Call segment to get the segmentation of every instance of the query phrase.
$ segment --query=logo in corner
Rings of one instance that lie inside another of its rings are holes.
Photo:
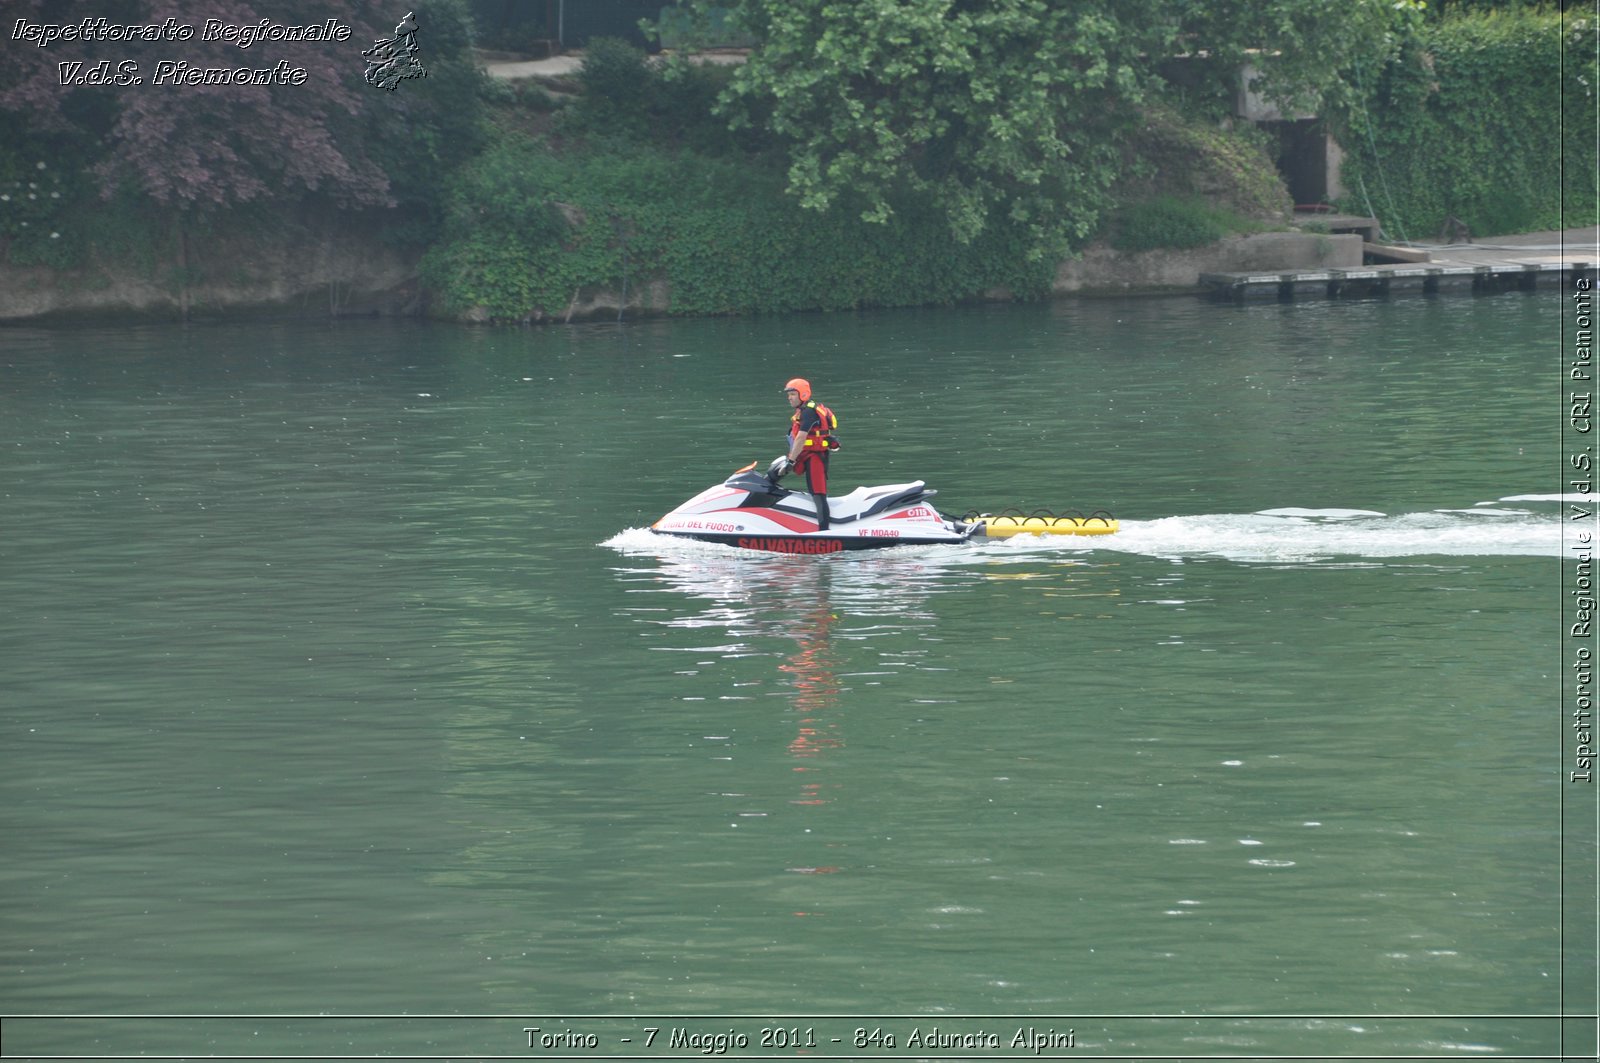
[[[408,13],[395,29],[393,38],[377,40],[373,47],[361,52],[366,60],[365,80],[370,84],[393,92],[400,82],[407,79],[427,76],[427,72],[418,59],[420,49],[417,39],[418,26],[414,13]]]

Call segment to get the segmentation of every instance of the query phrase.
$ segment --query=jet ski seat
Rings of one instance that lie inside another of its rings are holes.
[[[872,487],[858,487],[853,491],[842,496],[828,495],[831,523],[836,524],[867,518],[897,505],[910,504],[938,493],[927,489],[924,481],[915,481],[910,483]]]

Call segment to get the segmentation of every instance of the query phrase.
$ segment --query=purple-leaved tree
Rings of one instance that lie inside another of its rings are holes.
[[[70,5],[40,0],[12,0],[4,13],[10,38],[0,56],[0,109],[35,142],[52,137],[104,145],[92,174],[103,197],[125,188],[167,207],[190,213],[314,193],[346,207],[389,205],[390,180],[364,151],[364,125],[384,103],[364,80],[363,50],[391,32],[406,10],[351,0],[114,0]],[[347,40],[272,40],[279,27],[328,26],[350,30]],[[17,40],[18,25],[71,28],[78,39]],[[104,17],[108,27],[154,27],[162,40],[105,39],[117,32],[92,21]],[[193,29],[189,39],[172,39],[171,26]],[[266,71],[259,84],[238,71]]]

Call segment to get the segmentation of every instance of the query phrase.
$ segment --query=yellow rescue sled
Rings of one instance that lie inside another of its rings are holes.
[[[969,513],[962,518],[964,523],[982,525],[981,534],[987,538],[1007,538],[1019,535],[1102,535],[1116,533],[1120,523],[1107,512],[1097,511],[1087,516],[1079,514],[1058,514],[1041,511],[1030,514],[1009,510],[996,514]]]

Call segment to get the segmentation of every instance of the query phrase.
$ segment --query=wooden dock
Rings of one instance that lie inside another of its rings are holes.
[[[1577,276],[1587,276],[1593,284],[1600,261],[1600,237],[1594,228],[1485,239],[1476,243],[1385,248],[1367,243],[1367,259],[1406,257],[1421,261],[1376,261],[1358,268],[1333,268],[1293,271],[1256,271],[1245,273],[1204,273],[1199,276],[1203,292],[1214,298],[1238,301],[1261,301],[1387,297],[1392,295],[1449,292],[1498,292],[1570,285]]]

